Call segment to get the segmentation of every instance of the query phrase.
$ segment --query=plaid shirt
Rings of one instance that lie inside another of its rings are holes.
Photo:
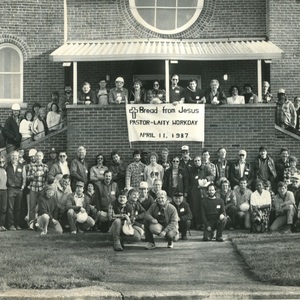
[[[47,177],[48,173],[48,166],[45,164],[42,163],[38,165],[36,164],[30,164],[28,170],[27,176],[30,181],[29,189],[33,191],[38,192],[42,190],[46,182]]]

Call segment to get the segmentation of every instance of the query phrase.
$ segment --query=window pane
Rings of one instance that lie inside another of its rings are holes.
[[[0,99],[20,99],[20,82],[21,76],[19,75],[1,75],[0,73]]]
[[[199,1],[196,0],[178,0],[178,7],[195,7],[197,6],[197,2]]]
[[[7,47],[0,49],[0,72],[19,72],[20,70],[20,60],[19,55],[17,51],[11,48],[5,48]]]
[[[194,9],[179,9],[178,12],[177,27],[180,27],[187,23],[191,18],[194,15],[195,11]]]
[[[137,0],[135,2],[137,7],[138,6],[149,6],[154,7],[155,3],[155,0]]]
[[[176,10],[174,9],[158,9],[157,12],[157,21],[156,27],[161,30],[171,30],[175,29],[175,22]]]
[[[157,2],[157,6],[160,7],[168,7],[175,8],[176,6],[176,0],[158,0]]]
[[[146,22],[150,25],[153,26],[155,26],[154,21],[154,16],[155,10],[153,9],[139,9],[139,13],[140,15],[145,21]]]

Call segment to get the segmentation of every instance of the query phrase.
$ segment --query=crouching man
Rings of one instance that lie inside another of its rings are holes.
[[[222,235],[226,222],[225,212],[225,208],[224,203],[222,199],[215,196],[216,192],[214,184],[210,184],[207,188],[208,196],[203,200],[201,204],[202,218],[204,225],[204,232],[203,241],[211,241],[215,230],[217,231],[216,236],[216,240],[220,242],[224,242]]]
[[[39,228],[42,230],[41,235],[45,235],[50,231],[54,233],[61,234],[62,234],[63,231],[61,226],[58,220],[57,221],[58,213],[58,209],[57,202],[55,196],[54,197],[55,192],[53,187],[49,185],[50,186],[45,186],[45,187],[41,194],[39,198],[38,213],[37,223]]]
[[[110,204],[108,210],[108,217],[111,222],[110,232],[111,232],[113,239],[113,246],[115,251],[123,251],[124,247],[124,242],[137,242],[141,240],[141,234],[135,229],[132,226],[134,215],[134,210],[131,204],[127,203],[127,194],[125,191],[121,191],[117,199]]]
[[[153,233],[168,240],[167,248],[173,248],[173,241],[179,240],[178,222],[179,218],[175,207],[167,201],[167,193],[163,190],[157,192],[157,197],[156,202],[152,204],[148,211],[146,212],[145,219],[146,220],[145,231],[146,240],[148,243],[144,249],[151,250],[156,248],[154,241]]]

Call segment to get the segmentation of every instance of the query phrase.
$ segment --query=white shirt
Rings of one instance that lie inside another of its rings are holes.
[[[62,163],[60,162],[59,161],[59,165],[61,169],[63,175],[67,174],[70,175],[70,172],[67,162]]]
[[[271,205],[271,196],[269,191],[265,190],[263,190],[261,195],[260,193],[259,195],[258,191],[253,192],[250,197],[250,205],[256,206]]]

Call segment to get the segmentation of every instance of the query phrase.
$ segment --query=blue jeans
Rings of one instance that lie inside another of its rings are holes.
[[[21,209],[21,202],[23,194],[22,190],[18,188],[8,188],[7,197],[8,195],[8,199],[7,218],[7,223],[8,227],[15,226],[19,226],[19,217]]]

